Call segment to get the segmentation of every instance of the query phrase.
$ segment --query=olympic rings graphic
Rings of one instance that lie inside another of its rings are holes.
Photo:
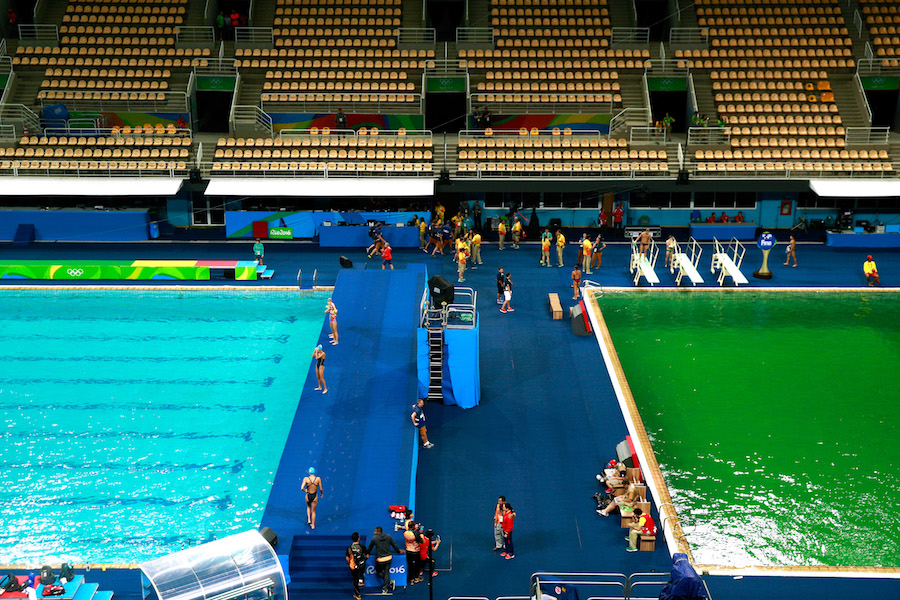
[[[68,275],[72,277],[79,277],[83,275],[84,273],[84,269],[80,268],[68,268],[67,271]]]

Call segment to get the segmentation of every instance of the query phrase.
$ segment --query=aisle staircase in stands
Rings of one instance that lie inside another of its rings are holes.
[[[298,535],[293,537],[289,555],[289,573],[291,581],[288,587],[288,597],[315,600],[319,598],[335,598],[335,590],[347,590],[351,585],[344,553],[351,542],[349,535],[316,535],[312,536],[306,535]],[[360,543],[365,546],[367,542],[365,536],[361,535]]]

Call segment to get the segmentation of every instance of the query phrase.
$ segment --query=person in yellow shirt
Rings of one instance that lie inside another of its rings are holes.
[[[505,223],[501,220],[499,224],[498,230],[499,238],[499,250],[504,250],[504,243],[507,231]]]
[[[864,273],[870,287],[876,284],[880,285],[880,277],[877,271],[877,267],[871,255],[867,255],[867,260],[864,264]]]
[[[435,221],[443,222],[444,219],[445,209],[439,201],[434,208]]]
[[[466,244],[464,242],[459,246],[459,250],[457,254],[456,260],[458,264],[458,271],[459,275],[458,282],[462,283],[465,281],[464,276],[466,267],[468,252]]]
[[[589,275],[592,274],[591,267],[591,257],[593,248],[593,244],[589,238],[585,236],[582,242],[582,269],[584,273]]]
[[[420,249],[425,249],[426,245],[426,237],[427,225],[424,218],[419,221],[418,225],[419,229]]]
[[[563,253],[566,243],[566,239],[564,235],[561,230],[557,232],[557,237],[556,241],[558,262],[558,267],[564,267],[563,257]]]
[[[547,237],[542,238],[541,257],[541,266],[545,266],[550,267],[550,252],[551,240]]]
[[[483,264],[481,257],[480,250],[481,242],[482,238],[480,233],[477,232],[476,231],[472,237],[471,244],[471,252],[472,268],[477,270],[477,265]]]
[[[515,249],[519,249],[519,242],[521,238],[522,230],[522,226],[520,221],[518,217],[516,217],[513,227],[512,226],[513,246]]]

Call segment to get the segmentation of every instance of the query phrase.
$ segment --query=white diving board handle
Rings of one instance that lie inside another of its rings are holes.
[[[734,262],[726,253],[721,253],[716,255],[720,267],[725,274],[731,277],[735,285],[746,284],[749,282]],[[723,282],[723,279],[720,275],[720,286]]]

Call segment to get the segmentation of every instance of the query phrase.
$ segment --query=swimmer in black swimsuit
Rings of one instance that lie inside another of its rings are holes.
[[[312,529],[315,529],[317,503],[319,498],[324,496],[322,482],[321,478],[315,475],[315,468],[309,467],[308,476],[303,479],[301,489],[306,495],[308,522]]]
[[[314,390],[321,390],[323,394],[327,393],[327,385],[324,378],[324,368],[326,353],[322,350],[322,346],[318,345],[314,351],[313,356],[317,361],[316,364],[316,372],[318,387]]]

